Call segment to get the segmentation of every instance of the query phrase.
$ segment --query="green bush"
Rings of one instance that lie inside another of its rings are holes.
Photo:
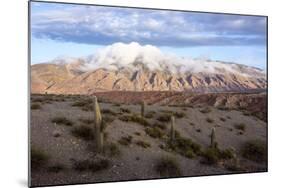
[[[120,138],[118,142],[119,144],[124,145],[126,146],[131,144],[132,142],[132,136],[124,136]]]
[[[89,140],[93,140],[94,138],[94,134],[93,129],[87,126],[83,125],[76,127],[73,128],[71,132],[73,136],[83,139],[87,141]]]
[[[136,140],[136,145],[140,146],[144,148],[152,147],[151,146],[151,144],[147,142],[139,140],[137,142]]]
[[[120,111],[122,113],[131,113],[130,109],[126,108],[122,108],[121,106]]]
[[[31,147],[31,168],[33,169],[37,169],[44,166],[45,164],[46,166],[46,164],[49,159],[49,158],[48,154],[44,151],[37,148]]]
[[[176,160],[176,159],[169,157],[164,157],[162,158],[161,158],[156,162],[155,169],[158,174],[162,177],[176,177],[181,176],[181,173],[180,166]]]
[[[236,123],[238,124],[234,124],[234,127],[238,130],[245,131],[246,127],[247,126],[243,123]]]
[[[188,139],[184,138],[179,135],[177,135],[175,140],[172,142],[168,142],[168,147],[177,153],[179,153],[179,154],[189,158],[194,158],[196,156],[201,154],[201,146],[198,144],[194,142],[190,139]]]
[[[147,127],[145,130],[146,134],[147,134],[153,138],[162,138],[165,134],[160,128],[156,127]]]
[[[117,113],[109,109],[101,109],[101,113],[104,114],[109,114],[114,116],[118,114]]]
[[[119,156],[121,153],[121,152],[117,144],[113,143],[110,143],[106,145],[105,149],[105,153],[109,155],[111,157]]]
[[[120,117],[119,116],[119,120],[126,122],[133,122],[138,123],[145,126],[150,126],[150,123],[144,118],[135,114],[131,115],[124,115]]]
[[[31,103],[31,109],[34,110],[41,109],[41,105],[37,103],[33,103],[32,105]]]
[[[244,157],[247,159],[257,162],[263,162],[267,161],[267,146],[266,142],[259,140],[255,139],[257,140],[251,140],[244,143],[241,150],[242,152],[243,157]]]
[[[209,147],[202,153],[203,159],[202,163],[211,165],[213,164],[217,164],[219,161],[224,160],[232,159],[234,156],[234,151],[230,149],[221,150],[218,148],[213,148]]]
[[[214,120],[208,117],[207,119],[206,117],[206,121],[209,123],[213,123],[214,121]]]

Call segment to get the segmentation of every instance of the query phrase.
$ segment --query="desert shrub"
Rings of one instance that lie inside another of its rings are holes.
[[[213,123],[214,121],[214,120],[208,117],[207,119],[206,117],[206,121],[209,123]]]
[[[223,122],[227,121],[226,120],[225,118],[221,117],[220,116],[220,120]]]
[[[93,124],[94,123],[94,119],[86,118],[81,118],[78,120],[85,124]]]
[[[133,133],[138,136],[141,136],[141,134],[142,133],[138,132]]]
[[[196,125],[192,122],[188,123],[192,126]]]
[[[58,117],[60,116],[56,117],[52,119],[52,123],[60,124],[61,125],[72,126],[73,124],[73,122],[64,117]]]
[[[117,115],[117,113],[109,109],[101,109],[101,113],[104,114]]]
[[[245,131],[246,127],[247,126],[243,123],[238,123],[234,124],[234,127],[238,130]]]
[[[139,140],[135,142],[136,144],[137,145],[142,147],[145,148],[151,147],[151,144],[147,142]]]
[[[75,135],[75,137],[83,139],[87,141],[89,140],[93,140],[94,138],[94,134],[93,129],[87,126],[83,125],[75,127],[74,127],[71,132],[74,137]]]
[[[201,146],[198,144],[194,142],[190,139],[183,138],[179,134],[173,142],[168,142],[168,147],[177,153],[178,153],[186,157],[191,158],[196,157],[194,156],[200,155],[201,151]]]
[[[156,112],[154,111],[150,111],[145,114],[145,118],[149,118],[149,119],[154,117],[154,116]]]
[[[211,111],[212,110],[208,107],[205,108],[200,110],[200,112],[205,114],[206,113],[210,113]]]
[[[86,171],[95,172],[107,169],[110,167],[110,161],[107,159],[100,159],[98,160],[88,160],[74,161],[73,166],[74,169],[81,172],[82,171]]]
[[[114,121],[116,119],[114,117],[110,116],[108,116],[104,115],[103,118],[102,118],[105,123],[110,123]]]
[[[150,137],[155,138],[162,138],[165,134],[160,128],[156,127],[148,127],[145,129],[146,135],[147,133]]]
[[[32,105],[31,103],[31,109],[34,110],[41,109],[41,105],[37,103],[33,103]]]
[[[81,108],[83,111],[93,111],[94,109],[93,105],[89,105],[91,104],[87,105],[86,105]]]
[[[121,106],[120,111],[122,113],[131,113],[131,110],[127,108],[122,108]]]
[[[164,114],[160,115],[157,119],[158,121],[163,122],[169,122],[171,118],[171,115],[167,114]]]
[[[116,103],[111,106],[113,106],[120,107],[121,105],[117,103]]]
[[[257,162],[265,162],[267,159],[267,146],[266,142],[259,140],[255,139],[257,140],[251,140],[244,143],[241,150],[242,156],[246,158],[247,159]]]
[[[213,164],[217,164],[219,161],[224,160],[232,159],[234,156],[234,151],[230,149],[221,150],[218,148],[213,148],[209,147],[202,153],[203,159],[202,163],[211,165]]]
[[[181,173],[180,166],[176,160],[176,159],[169,157],[162,157],[156,162],[155,169],[158,174],[162,177],[174,177],[181,176]]]
[[[113,143],[110,143],[106,145],[105,148],[105,153],[111,157],[119,156],[121,153],[121,152],[117,144]]]
[[[131,144],[132,142],[132,136],[124,136],[122,137],[118,140],[118,142],[119,144],[124,145],[126,146]]]
[[[183,112],[173,112],[173,115],[177,118],[181,118],[185,117],[185,113]]]
[[[31,101],[34,102],[39,103],[44,102],[44,99],[42,98],[32,98]]]
[[[222,106],[220,106],[218,107],[216,108],[222,111],[230,111],[230,108]]]
[[[58,173],[64,170],[65,170],[65,166],[62,164],[58,163],[52,166],[48,167],[48,171],[54,173]]]
[[[83,99],[85,100],[80,100],[73,103],[72,106],[77,107],[82,107],[87,106],[91,104],[92,104],[93,101],[90,99]]]
[[[34,169],[40,168],[40,167],[44,166],[49,159],[49,155],[44,151],[34,147],[31,147],[31,168]]]
[[[122,121],[127,122],[133,122],[138,123],[145,126],[150,126],[150,123],[144,118],[140,116],[134,114],[132,115],[124,115],[118,118]]]
[[[197,130],[196,128],[196,132],[199,132],[200,134],[201,130],[199,127]]]
[[[152,127],[157,127],[163,130],[165,130],[167,127],[165,124],[157,122],[156,122],[154,123],[153,123]]]
[[[181,118],[185,117],[185,113],[183,112],[177,112],[176,110],[176,112],[169,110],[161,110],[161,112],[165,113],[157,118],[159,118],[162,119],[162,122],[169,121],[171,116],[173,115],[174,116],[177,118]],[[160,121],[161,121],[161,120],[157,119]]]
[[[228,118],[226,119],[231,119],[231,117],[229,116],[225,116]]]

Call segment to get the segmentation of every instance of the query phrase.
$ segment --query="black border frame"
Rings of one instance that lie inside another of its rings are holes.
[[[268,88],[269,87],[268,82],[269,82],[268,77],[268,19],[268,15],[244,14],[224,12],[212,12],[202,11],[184,10],[172,9],[154,8],[140,7],[128,6],[110,5],[106,5],[86,3],[62,2],[60,1],[28,0],[28,63],[27,61],[28,67],[28,100],[27,98],[28,104],[28,145],[28,187],[50,187],[57,186],[78,185],[93,184],[108,183],[112,183],[137,181],[152,180],[173,179],[184,178],[216,176],[246,174],[267,173],[269,168],[268,164],[269,152],[268,145],[269,147],[268,136],[268,101],[269,97]],[[185,176],[176,177],[162,178],[140,179],[121,180],[117,181],[112,181],[90,182],[70,184],[53,184],[38,186],[31,186],[31,148],[30,144],[31,136],[30,129],[31,131],[31,111],[30,107],[31,99],[30,101],[31,95],[31,3],[33,2],[55,4],[63,4],[78,5],[96,6],[101,7],[122,8],[141,9],[156,10],[167,11],[186,12],[201,13],[230,15],[245,16],[249,16],[262,17],[266,18],[266,72],[267,86],[266,90],[267,98],[266,102],[267,106],[267,122],[266,120],[267,126],[266,134],[267,146],[267,162],[266,160],[267,169],[264,171],[240,172],[233,172],[221,174],[209,174],[205,175]]]

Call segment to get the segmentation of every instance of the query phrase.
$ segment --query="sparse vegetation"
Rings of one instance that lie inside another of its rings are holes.
[[[203,159],[201,162],[205,164],[211,165],[216,164],[220,161],[223,160],[227,160],[233,158],[234,156],[233,150],[229,149],[223,150],[218,149],[220,148],[214,147],[209,147],[202,153]]]
[[[124,115],[118,118],[122,121],[127,122],[135,122],[145,126],[150,126],[150,123],[144,118],[140,116],[138,116],[134,114],[132,115]]]
[[[41,109],[41,105],[37,103],[33,103],[32,105],[31,103],[31,109],[34,110]]]
[[[225,118],[221,117],[220,116],[220,120],[223,122],[227,121],[226,120]]]
[[[259,140],[255,139],[257,140],[251,140],[244,143],[241,150],[243,157],[244,157],[250,160],[257,162],[265,162],[267,159],[267,144],[263,141]]]
[[[33,169],[37,169],[43,167],[49,159],[49,155],[44,151],[40,149],[36,148],[33,146],[32,145],[31,152],[31,168]]]
[[[147,127],[145,130],[146,134],[147,134],[153,138],[162,138],[165,134],[160,128],[156,127]]]
[[[158,174],[162,177],[176,177],[181,176],[181,173],[180,166],[177,162],[176,159],[169,157],[162,157],[156,162],[155,169]]]
[[[54,173],[58,173],[64,170],[65,170],[65,166],[62,164],[58,163],[52,166],[48,167],[48,171]]]
[[[213,123],[214,121],[214,120],[208,117],[207,119],[206,117],[206,121],[209,123]]]
[[[145,114],[145,118],[148,118],[149,119],[154,117],[155,113],[155,111],[150,111]]]
[[[90,99],[83,99],[85,100],[80,100],[73,103],[72,106],[76,107],[80,107],[89,106],[91,104],[92,104],[93,101]]]
[[[243,131],[245,131],[246,127],[247,126],[243,123],[237,123],[235,125],[234,123],[234,127],[238,130]]]
[[[163,130],[165,130],[167,127],[165,124],[157,122],[156,122],[151,126],[153,127],[157,127]]]
[[[211,108],[207,107],[205,108],[200,110],[200,112],[206,114],[206,113],[210,113],[212,111]]]
[[[120,138],[122,139],[119,139],[118,143],[125,146],[130,145],[132,142],[132,138],[134,137],[130,136],[124,136],[122,137]]]
[[[101,109],[101,113],[104,114],[117,115],[117,113],[109,109]]]
[[[164,114],[160,115],[157,119],[158,121],[163,122],[169,122],[170,120],[171,115],[167,114]]]
[[[139,141],[136,141],[136,145],[141,146],[141,147],[146,148],[151,147],[151,144],[147,142],[141,140],[137,140]]]
[[[119,156],[121,153],[121,152],[117,144],[113,143],[110,143],[106,145],[105,149],[105,153],[111,157]]]
[[[100,159],[98,160],[88,160],[74,161],[73,166],[74,169],[81,172],[82,171],[86,171],[95,172],[107,169],[110,167],[110,163],[108,159]]]
[[[84,125],[79,125],[81,126],[75,127],[73,128],[71,132],[74,137],[75,135],[75,137],[83,139],[87,141],[89,140],[93,140],[94,138],[94,134],[93,129],[89,127]]]
[[[198,144],[194,142],[190,139],[188,139],[184,138],[179,135],[176,135],[176,139],[172,142],[168,142],[168,147],[174,151],[186,157],[191,158],[196,157],[194,156],[200,155],[201,151],[201,146]]]
[[[130,109],[126,108],[122,108],[121,106],[120,111],[122,113],[131,113]]]
[[[64,117],[57,116],[59,117],[56,117],[52,119],[52,123],[55,123],[61,125],[72,126],[73,124],[73,122]]]

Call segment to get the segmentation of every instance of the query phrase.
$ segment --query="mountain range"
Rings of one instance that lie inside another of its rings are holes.
[[[133,42],[128,44],[120,43],[116,43],[108,46],[98,51],[93,55],[81,58],[58,58],[51,61],[31,65],[31,93],[38,93],[73,94],[91,94],[96,92],[115,91],[173,91],[210,92],[245,92],[255,90],[263,90],[267,89],[266,71],[257,68],[235,63],[207,60],[209,59],[193,59],[178,57],[172,54],[165,53],[156,47],[149,45],[143,45]]]

